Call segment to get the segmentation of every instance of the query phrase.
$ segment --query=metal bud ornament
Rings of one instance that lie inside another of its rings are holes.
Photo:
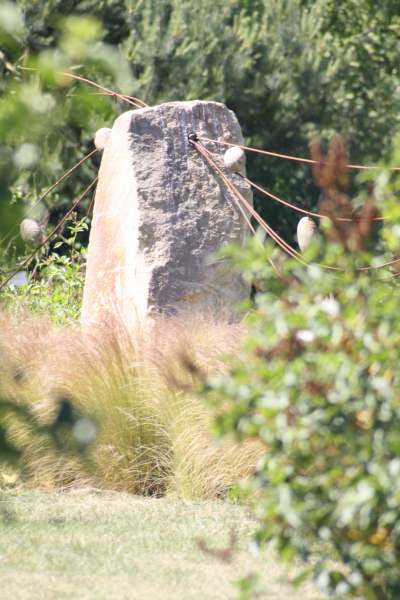
[[[298,244],[302,252],[304,251],[309,244],[314,233],[316,228],[315,222],[307,216],[300,219],[297,228],[297,236]]]

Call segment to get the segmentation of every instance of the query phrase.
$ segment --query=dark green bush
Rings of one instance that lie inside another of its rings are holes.
[[[305,258],[311,265],[307,268],[292,260],[285,261],[270,249],[265,250],[255,239],[245,253],[231,250],[241,268],[249,278],[256,277],[263,282],[266,291],[257,295],[256,308],[249,318],[249,334],[240,356],[227,374],[213,377],[207,385],[218,412],[217,425],[219,434],[258,439],[265,444],[265,455],[252,479],[244,488],[253,502],[260,525],[257,540],[261,543],[272,541],[284,558],[297,556],[309,561],[309,568],[322,588],[342,598],[348,595],[377,600],[400,598],[400,318],[399,261],[389,269],[358,270],[363,266],[382,264],[399,251],[399,179],[384,171],[375,180],[375,201],[388,219],[382,226],[380,235],[385,251],[380,253],[365,237],[372,229],[373,205],[366,201],[363,217],[350,224],[337,221],[307,249]],[[277,276],[268,263],[267,256],[272,255],[280,266],[282,276]],[[342,268],[338,271],[325,268],[321,264]]]

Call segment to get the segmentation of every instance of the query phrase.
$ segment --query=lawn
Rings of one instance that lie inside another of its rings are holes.
[[[31,491],[3,493],[1,497],[0,526],[1,543],[0,556],[0,596],[5,599],[22,600],[101,600],[148,599],[189,600],[234,598],[238,595],[233,583],[239,577],[258,571],[261,573],[259,598],[286,600],[298,598],[309,600],[320,598],[316,590],[309,584],[296,591],[288,583],[288,574],[283,565],[269,553],[256,557],[247,549],[255,523],[242,507],[222,501],[187,502],[170,498],[156,499],[135,496],[124,493],[98,491],[92,489],[64,492],[47,492]],[[237,532],[238,542],[232,560],[226,562],[199,548],[197,540],[203,540],[208,547],[221,550],[228,545],[232,529]]]

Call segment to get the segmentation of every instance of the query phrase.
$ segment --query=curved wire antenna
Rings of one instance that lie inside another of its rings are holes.
[[[37,199],[31,208],[32,210],[41,202],[61,183],[90,158],[99,151],[96,147],[95,149],[81,159],[72,167],[67,171],[53,184]]]
[[[329,215],[326,215],[309,211],[291,203],[273,194],[246,177],[242,176],[245,181],[252,187],[265,195],[278,202],[298,212],[321,219],[330,219]],[[351,222],[355,220],[352,218],[340,217],[336,217],[337,221],[342,221]],[[381,221],[386,219],[388,217],[374,217],[373,220],[376,221]]]
[[[82,76],[71,73],[67,71],[57,71],[58,74],[63,76],[68,77],[87,84],[92,86],[102,91],[104,95],[112,96],[128,103],[138,108],[144,108],[149,106],[145,102],[140,99],[133,96],[125,95],[110,89]],[[39,68],[25,67],[19,67],[23,70],[30,71],[39,71]]]
[[[95,87],[100,90],[106,95],[117,98],[130,104],[138,108],[144,108],[149,106],[143,101],[133,96],[124,95],[109,89],[87,78],[68,72],[60,71],[59,74],[68,77]]]
[[[237,189],[229,180],[225,175],[213,161],[212,157],[207,157],[207,150],[205,154],[200,151],[203,156],[209,163],[220,175],[227,187],[230,191],[235,204],[239,209],[249,227],[255,236],[256,232],[251,222],[239,200],[237,195],[241,195]],[[270,256],[268,256],[267,259],[273,269],[276,273],[278,277],[283,277],[280,271]],[[260,245],[263,247],[263,243],[259,240]]]
[[[249,218],[239,200],[237,196],[240,192],[233,185],[214,161],[212,157],[208,151],[204,149],[206,154],[202,154],[201,150],[199,148],[198,150],[209,163],[209,164],[215,168],[228,188],[231,192],[232,197],[235,204],[240,211],[247,224],[251,231],[255,236],[256,232]],[[272,268],[274,269],[278,276],[282,276],[279,270],[276,266],[271,257],[268,256],[268,260]],[[196,140],[190,140],[192,144]],[[206,155],[210,155],[207,157]]]
[[[248,211],[255,219],[259,223],[262,228],[285,252],[300,262],[304,266],[309,266],[297,251],[293,248],[275,232],[255,210],[251,205],[228,179],[216,163],[212,154],[197,140],[191,140],[191,143],[196,149],[203,156],[222,178],[233,194],[241,201]],[[356,270],[361,271],[377,270],[391,266],[400,262],[400,257],[398,257],[377,265],[371,265],[364,267],[356,267]],[[317,265],[325,269],[344,272],[344,268],[320,264]],[[240,176],[250,184],[251,182],[246,177]],[[347,221],[352,219],[343,219]],[[276,269],[275,265],[272,266]]]
[[[36,200],[29,210],[31,211],[35,209],[55,188],[67,178],[77,169],[91,157],[99,151],[96,147],[95,149],[85,156],[72,167],[67,171],[54,183],[40,196]],[[12,228],[0,241],[1,245],[8,239],[17,234],[16,228],[12,227]]]
[[[199,140],[230,147],[236,146],[244,150],[269,156],[298,162],[308,164],[327,164],[327,161],[318,161],[301,157],[278,153],[267,150],[260,149],[232,143],[205,137],[199,137]],[[346,164],[348,169],[362,170],[381,169],[380,165],[375,165],[369,166],[353,164]],[[400,171],[400,167],[392,167],[388,170],[395,171]]]
[[[273,230],[263,218],[262,218],[248,201],[226,177],[210,155],[203,145],[196,141],[192,140],[191,143],[196,149],[221,176],[231,191],[266,233],[288,254],[293,258],[294,258],[304,265],[308,264],[302,259],[300,254]]]
[[[236,173],[252,187],[261,193],[282,204],[289,208],[306,215],[314,217],[320,219],[330,219],[329,215],[318,213],[304,209],[290,202],[279,197],[257,184],[252,180],[244,176],[240,173]],[[354,221],[354,217],[336,217],[336,221],[349,222]],[[207,151],[212,157],[218,161],[221,161],[221,157],[218,153],[213,153],[207,150]],[[371,220],[376,221],[381,221],[386,220],[390,217],[375,217]]]
[[[378,265],[372,265],[365,267],[359,267],[358,270],[363,271],[370,270],[379,269],[391,266],[400,262],[400,257],[396,258],[394,258],[389,261],[382,263]]]
[[[18,265],[17,269],[12,272],[0,285],[0,291],[7,285],[18,272],[22,268],[27,267],[34,258],[39,250],[48,243],[51,239],[61,228],[65,222],[72,213],[78,206],[83,199],[96,184],[98,180],[97,176],[75,201],[59,222],[35,250],[35,251],[26,258]]]
[[[227,186],[231,191],[233,200],[238,209],[239,209],[249,228],[254,235],[257,234],[250,220],[242,206],[238,200],[236,196],[237,189],[236,189],[216,163],[214,162],[213,166],[217,171]],[[208,155],[213,162],[215,157],[220,158],[218,155],[212,153],[207,150],[203,147],[204,150]],[[188,138],[190,143],[196,142],[198,139],[196,134],[190,134]]]

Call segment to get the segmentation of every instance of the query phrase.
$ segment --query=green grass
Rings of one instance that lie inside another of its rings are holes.
[[[1,495],[0,528],[1,543],[0,554],[1,597],[16,600],[92,600],[157,599],[180,600],[227,599],[238,597],[233,582],[240,577],[257,571],[261,573],[260,583],[262,591],[259,597],[280,600],[313,600],[321,597],[310,584],[297,591],[288,584],[288,575],[284,566],[268,553],[263,557],[254,557],[247,548],[254,525],[244,509],[236,505],[220,501],[187,502],[168,498],[159,499],[145,498],[118,492],[80,490],[65,492],[8,492]],[[209,547],[222,549],[228,545],[232,529],[238,533],[237,547],[231,562],[225,562],[199,549],[196,539],[204,539]]]

